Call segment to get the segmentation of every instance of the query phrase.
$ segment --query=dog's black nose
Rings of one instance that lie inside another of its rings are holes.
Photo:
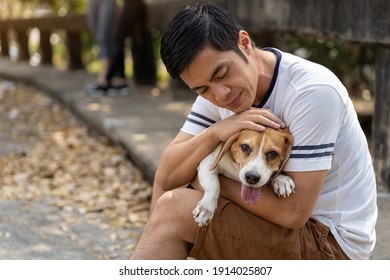
[[[246,182],[251,185],[253,185],[259,182],[261,177],[260,176],[258,173],[252,172],[248,171],[250,172],[246,172],[245,175]]]

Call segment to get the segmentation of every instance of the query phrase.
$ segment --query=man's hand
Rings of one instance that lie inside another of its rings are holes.
[[[231,116],[223,120],[219,121],[212,126],[210,128],[216,136],[220,141],[225,142],[233,135],[238,132],[244,129],[248,129],[256,131],[263,131],[266,127],[270,127],[276,129],[283,128],[286,126],[278,117],[274,115],[272,111],[267,109],[252,108],[237,114]]]

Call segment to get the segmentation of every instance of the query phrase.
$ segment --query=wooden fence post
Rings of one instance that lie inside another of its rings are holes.
[[[7,30],[1,30],[0,33],[0,38],[1,56],[8,57],[9,55],[9,47],[8,34]]]
[[[15,32],[17,40],[16,40],[18,44],[18,61],[28,61],[30,57],[29,53],[28,44],[28,37],[27,30],[23,29],[19,30],[15,30],[17,31]]]
[[[50,41],[51,32],[49,31],[40,30],[40,42],[41,58],[41,62],[44,64],[52,64],[52,58],[53,52],[52,54],[52,49]]]
[[[83,69],[83,65],[81,57],[81,52],[82,46],[80,36],[80,32],[76,31],[68,31],[66,32],[67,40],[67,47],[69,55],[69,69],[75,70],[76,69]]]

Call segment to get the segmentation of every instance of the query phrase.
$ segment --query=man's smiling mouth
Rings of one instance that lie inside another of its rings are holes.
[[[223,105],[223,107],[228,108],[235,108],[239,105],[241,97],[241,93],[242,92],[238,93],[236,97],[231,101],[230,102]]]

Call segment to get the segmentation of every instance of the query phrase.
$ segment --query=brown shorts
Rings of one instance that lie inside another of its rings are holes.
[[[279,260],[296,259],[349,259],[339,246],[327,226],[311,218],[302,229],[296,230],[285,228],[260,218],[244,210],[233,203],[220,197],[217,210],[211,223],[207,226],[198,228],[196,239],[190,253],[189,257],[197,259],[254,259],[258,260],[263,259]]]

